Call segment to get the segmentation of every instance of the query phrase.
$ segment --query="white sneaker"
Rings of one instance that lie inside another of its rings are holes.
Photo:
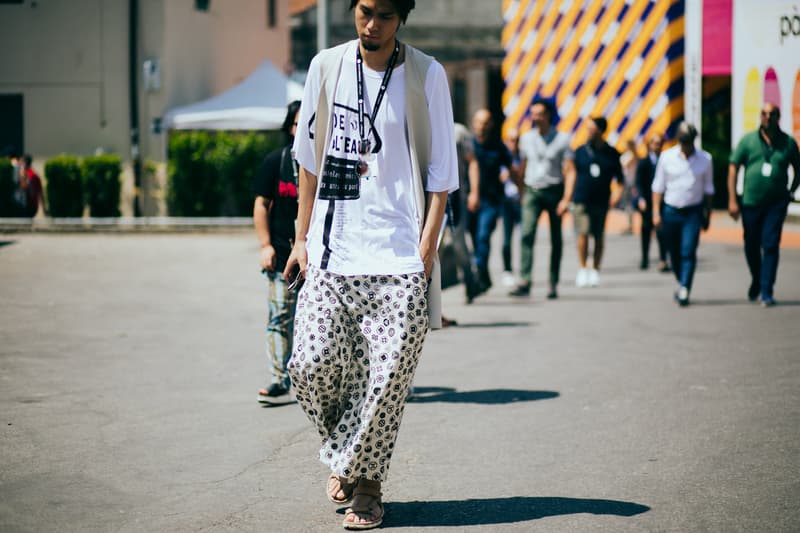
[[[592,287],[597,287],[600,283],[599,274],[598,270],[594,269],[590,269],[588,272],[587,281],[588,285]]]
[[[577,288],[582,288],[588,286],[588,277],[589,273],[588,269],[580,268],[577,274],[575,283]]]
[[[502,284],[506,287],[514,287],[518,284],[516,278],[512,272],[508,271],[504,271],[502,275]]]

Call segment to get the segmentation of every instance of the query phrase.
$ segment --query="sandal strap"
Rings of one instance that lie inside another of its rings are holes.
[[[372,498],[365,503],[363,501],[359,502],[357,506],[355,498],[345,512],[347,514],[369,514],[375,516],[382,516],[384,512],[384,507],[380,495],[366,494],[361,493]]]
[[[353,495],[357,495],[359,494],[371,496],[380,499],[382,495],[382,493],[378,487],[378,489],[374,488],[368,488],[364,486],[359,482],[353,490]]]

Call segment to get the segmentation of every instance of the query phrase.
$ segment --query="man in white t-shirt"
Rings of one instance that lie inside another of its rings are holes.
[[[458,171],[450,95],[443,66],[431,58],[396,40],[396,33],[415,4],[414,0],[351,0],[358,39],[319,53],[310,64],[293,150],[300,167],[297,239],[283,275],[290,278],[297,269],[306,280],[299,293],[296,313],[294,351],[288,367],[299,403],[322,437],[320,460],[332,470],[327,486],[328,498],[337,505],[352,501],[342,524],[350,530],[377,527],[384,518],[380,484],[385,480],[408,392],[427,331],[436,318],[427,314],[434,303],[433,288],[438,286],[434,266],[447,195],[458,187]]]

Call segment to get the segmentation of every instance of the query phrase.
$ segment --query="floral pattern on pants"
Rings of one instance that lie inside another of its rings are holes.
[[[309,266],[306,281],[298,297],[293,354],[288,366],[297,400],[322,437],[320,460],[338,475],[352,480],[361,477],[377,481],[385,481],[408,393],[428,329],[425,273],[403,275],[357,276],[341,276]]]

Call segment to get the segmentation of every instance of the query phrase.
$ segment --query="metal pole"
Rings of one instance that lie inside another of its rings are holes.
[[[317,52],[329,47],[329,22],[328,0],[318,0],[317,5]]]
[[[134,178],[134,191],[133,208],[134,216],[138,217],[142,214],[140,198],[141,188],[141,164],[140,143],[138,93],[138,27],[139,23],[138,16],[139,7],[138,0],[129,0],[129,41],[128,45],[129,87],[130,133],[132,167]]]

